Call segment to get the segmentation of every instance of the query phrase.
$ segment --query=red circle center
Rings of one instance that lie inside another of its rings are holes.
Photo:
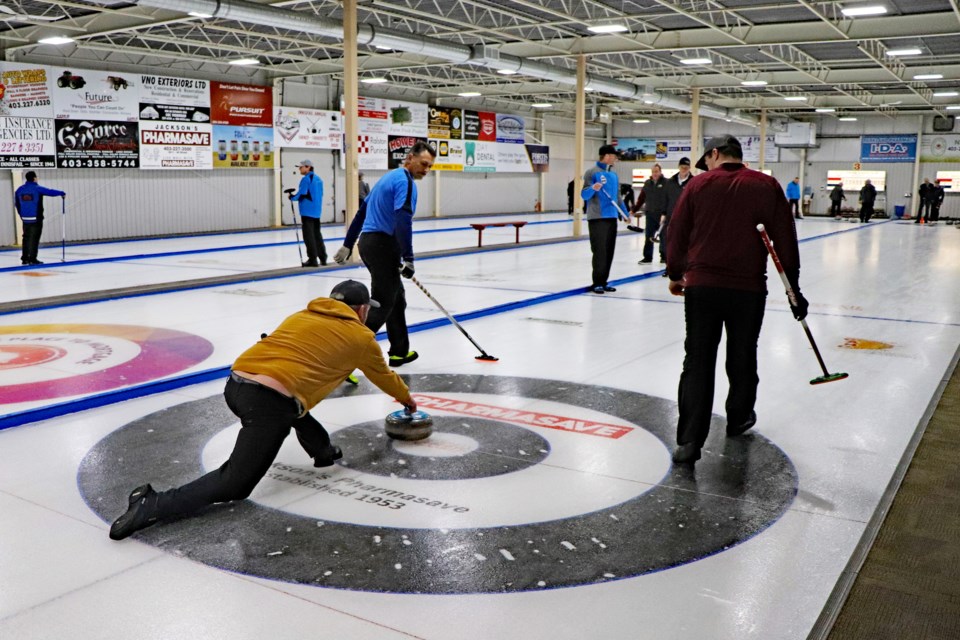
[[[8,344],[0,346],[0,370],[4,370],[37,365],[59,359],[66,355],[66,350],[58,347],[43,345],[15,345]]]

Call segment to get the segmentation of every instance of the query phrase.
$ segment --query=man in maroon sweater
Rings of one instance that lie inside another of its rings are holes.
[[[673,212],[667,250],[667,270],[671,294],[684,297],[686,327],[685,356],[679,388],[678,448],[673,456],[674,462],[692,464],[701,457],[701,449],[708,435],[713,403],[717,351],[723,329],[727,337],[726,370],[730,388],[726,402],[727,436],[738,436],[756,424],[754,409],[759,378],[757,372],[757,345],[763,318],[766,295],[767,252],[756,227],[764,223],[797,296],[798,306],[791,308],[798,321],[806,316],[808,305],[799,290],[799,250],[794,221],[782,190],[775,179],[743,166],[741,145],[736,138],[727,134],[710,139],[696,167],[708,172],[697,176],[686,186]]]

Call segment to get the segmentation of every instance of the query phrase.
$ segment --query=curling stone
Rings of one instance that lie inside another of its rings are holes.
[[[390,438],[405,441],[415,441],[424,439],[430,436],[433,430],[433,422],[431,416],[421,410],[409,414],[406,410],[402,409],[391,413],[385,418],[385,431]]]

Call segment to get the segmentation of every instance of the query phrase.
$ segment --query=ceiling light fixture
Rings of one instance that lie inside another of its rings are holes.
[[[942,91],[938,92],[934,92],[932,97],[954,97],[960,95],[957,91]]]
[[[867,6],[861,6],[845,8],[841,8],[841,13],[845,16],[850,17],[869,16],[886,14],[888,10],[885,6],[877,5],[871,5]]]
[[[952,105],[954,106],[950,106],[946,107],[946,110],[951,111],[960,110],[960,105]]]
[[[388,82],[387,78],[381,77],[370,77],[368,78],[364,78],[360,79],[360,83],[371,84],[382,84]]]
[[[687,65],[707,65],[712,64],[712,59],[707,57],[703,57],[701,58],[684,58],[680,59],[680,63]]]
[[[818,113],[832,113],[836,111],[836,109],[834,108],[817,108],[814,110]]]
[[[840,121],[849,122],[853,122],[857,121],[857,118],[852,116],[845,116],[843,117],[839,117],[838,120]]]
[[[622,24],[616,23],[612,23],[610,24],[606,24],[596,25],[588,27],[588,30],[594,33],[602,34],[613,33],[620,33],[629,31],[628,27]]]
[[[538,103],[532,103],[531,107],[538,108],[549,108],[553,106],[553,104],[551,103],[544,102],[540,102]]]
[[[806,101],[808,98],[805,96],[786,96],[782,98],[786,101]]]
[[[479,92],[473,91],[466,91],[468,92],[463,92],[457,93],[461,97],[477,97],[483,95]]]
[[[41,39],[38,42],[42,44],[53,45],[62,45],[74,42],[74,39],[68,37],[60,36],[53,36]]]
[[[249,58],[242,58],[238,59],[229,61],[229,64],[239,66],[248,66],[259,65],[260,63],[259,59]]]
[[[650,119],[635,119],[631,121],[634,123],[641,124],[645,124],[650,123]]]
[[[191,11],[187,14],[193,17],[204,19],[208,19],[213,18],[213,15],[202,12],[196,11]]]
[[[902,49],[890,49],[886,51],[886,56],[909,56],[920,55],[922,54],[922,50],[918,48],[904,48]]]
[[[513,75],[517,73],[517,71],[509,69],[501,69],[497,71],[497,73],[503,75]]]
[[[762,80],[746,80],[739,83],[743,86],[766,86],[769,82]]]
[[[943,74],[937,73],[931,73],[929,74],[922,74],[914,75],[913,78],[915,80],[935,80],[943,78]]]

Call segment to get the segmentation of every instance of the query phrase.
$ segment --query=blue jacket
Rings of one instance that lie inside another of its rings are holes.
[[[394,236],[399,244],[402,259],[411,262],[414,258],[412,246],[412,222],[417,204],[417,189],[411,174],[405,169],[401,167],[387,173],[376,183],[358,211],[344,241],[345,246],[351,249],[360,233],[379,232]]]
[[[618,205],[626,215],[626,208],[620,201],[620,192],[619,179],[616,173],[612,171],[609,165],[597,162],[595,167],[591,167],[585,174],[583,180],[584,187],[581,193],[581,197],[585,202],[585,212],[588,220],[604,218],[618,218]],[[595,183],[600,183],[604,185],[600,191],[596,191],[592,188]]]
[[[43,220],[43,207],[42,198],[44,195],[49,196],[66,196],[65,192],[53,189],[46,188],[32,181],[26,183],[17,189],[15,193],[15,207],[23,222],[27,224],[35,223]]]
[[[799,200],[801,196],[800,191],[800,185],[792,181],[787,184],[786,191],[786,198],[789,200]]]
[[[299,202],[300,213],[302,217],[320,218],[322,213],[323,181],[312,171],[310,171],[301,178],[297,194],[291,195],[291,200]]]

